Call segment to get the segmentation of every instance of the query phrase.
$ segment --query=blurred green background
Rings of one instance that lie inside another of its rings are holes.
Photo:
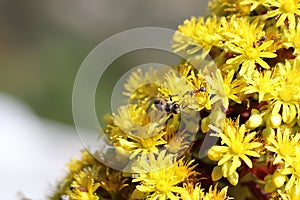
[[[185,20],[192,16],[205,15],[207,11],[207,0],[163,0],[88,0],[54,0],[48,1],[30,0],[26,1],[10,0],[0,0],[0,92],[7,93],[23,100],[29,104],[39,116],[71,124],[73,123],[72,114],[72,89],[74,80],[81,63],[87,55],[98,43],[115,34],[132,28],[150,26],[164,27],[174,29]],[[104,101],[110,98],[113,79],[106,83],[107,87],[99,89],[97,99],[97,110],[101,110],[99,115],[108,111]],[[135,62],[136,55],[122,58],[114,63],[117,67],[113,68],[108,77],[117,77],[118,67],[128,67],[143,63]]]

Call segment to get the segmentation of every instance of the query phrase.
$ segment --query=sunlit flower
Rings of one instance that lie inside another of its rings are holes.
[[[136,186],[137,189],[142,192],[150,193],[147,199],[154,200],[158,199],[163,200],[169,199],[174,200],[180,199],[178,195],[184,188],[178,186],[179,183],[181,183],[191,175],[196,173],[192,171],[195,168],[190,166],[192,162],[185,163],[182,159],[176,162],[171,165],[166,166],[157,170],[148,172],[142,173],[138,177],[133,180],[133,182],[140,182],[140,185]]]
[[[227,190],[238,199],[243,197],[252,198],[248,194],[240,195],[241,187],[247,186],[255,196],[264,199],[300,200],[300,43],[300,0],[211,0],[209,4],[212,15],[205,17],[192,17],[179,26],[173,37],[173,51],[182,57],[180,63],[172,67],[156,68],[139,68],[131,72],[125,84],[123,93],[127,102],[106,118],[107,127],[104,131],[108,137],[101,137],[111,148],[100,146],[93,155],[84,150],[81,159],[72,159],[68,166],[69,172],[59,185],[55,194],[50,200],[64,199],[95,200],[105,199],[120,200],[126,199],[137,200],[229,200]],[[104,165],[97,160],[98,156],[110,164],[118,164],[124,170],[118,171]]]
[[[168,152],[173,153],[178,153],[180,151],[187,149],[191,143],[190,141],[187,141],[186,137],[188,137],[187,133],[185,136],[183,133],[177,133],[176,135],[170,138],[169,138],[168,142],[165,146]]]
[[[227,60],[225,64],[231,65],[236,72],[239,68],[239,65],[242,64],[241,68],[239,71],[240,75],[248,74],[247,75],[252,73],[258,63],[262,68],[267,69],[271,67],[262,59],[267,58],[273,58],[278,56],[270,50],[270,46],[271,47],[274,41],[272,40],[267,40],[264,30],[263,31],[264,24],[256,20],[250,23],[249,19],[245,18],[237,18],[236,16],[232,16],[229,20],[221,19],[222,23],[223,31],[222,36],[226,39],[225,46],[228,50],[237,54],[236,56]]]
[[[203,58],[209,53],[213,46],[220,47],[222,46],[221,40],[222,38],[219,33],[220,24],[218,21],[216,16],[212,17],[208,17],[206,20],[202,17],[197,18],[193,17],[189,20],[185,20],[183,25],[180,25],[173,38],[174,43],[172,47],[174,50],[174,52],[182,52],[182,51],[188,55],[192,55],[201,52]]]
[[[284,191],[280,190],[276,191],[279,193],[279,197],[283,200],[298,200],[299,198],[299,193],[295,191],[293,189],[289,191]]]
[[[211,148],[208,153],[208,156],[211,160],[218,161],[218,166],[214,168],[212,176],[213,180],[219,180],[222,176],[228,179],[232,185],[236,185],[238,182],[238,175],[236,170],[241,164],[241,160],[247,164],[249,168],[252,168],[252,162],[249,156],[256,157],[261,157],[257,150],[263,144],[255,141],[256,132],[251,132],[249,133],[246,129],[244,124],[239,127],[239,120],[234,122],[228,119],[224,126],[223,130],[217,130],[220,137],[222,146],[216,145]]]
[[[189,183],[190,184],[184,184],[184,190],[181,191],[181,196],[182,200],[201,200],[203,199],[205,195],[204,190],[201,186],[200,184],[196,184],[194,187],[194,185]]]
[[[226,200],[230,199],[227,195],[227,193],[228,187],[223,187],[221,191],[218,191],[217,185],[213,187],[214,186],[210,186],[209,191],[207,192],[204,191],[204,189],[202,189],[200,184],[196,184],[194,187],[194,185],[189,183],[190,184],[184,184],[184,189],[181,193],[181,196],[182,200]]]
[[[228,186],[224,187],[219,191],[218,192],[217,184],[215,187],[211,186],[210,186],[209,190],[205,195],[203,199],[204,200],[228,200],[233,198],[228,197],[227,194]]]
[[[241,0],[241,3],[239,4],[244,5],[250,5],[251,7],[250,6],[250,11],[251,11],[255,10],[258,6],[262,5],[266,5],[266,0]]]
[[[298,155],[293,159],[295,159],[291,164],[290,166],[286,167],[283,168],[279,170],[281,174],[288,176],[285,184],[283,188],[286,192],[287,190],[287,194],[291,194],[294,193],[295,195],[295,196],[299,197],[300,193],[300,160],[299,162],[300,156]]]
[[[165,133],[162,129],[164,128],[159,125],[160,124],[154,123],[150,123],[142,127],[137,127],[129,132],[128,137],[126,138],[118,138],[118,142],[116,145],[126,150],[130,153],[130,159],[132,159],[140,153],[144,154],[150,152],[157,152],[159,148],[160,145],[166,144],[166,141],[162,138],[165,134]]]
[[[277,129],[277,132],[276,137],[269,138],[269,140],[271,144],[265,148],[269,150],[269,151],[274,152],[276,157],[275,158],[273,162],[274,164],[278,164],[278,163],[283,161],[288,162],[286,161],[291,162],[294,158],[296,154],[296,145],[297,147],[299,140],[300,142],[300,134],[296,134],[295,136],[291,135],[290,131],[286,128],[283,133],[280,129]]]
[[[192,91],[192,87],[191,86],[188,82],[186,78],[184,76],[180,76],[176,71],[170,71],[170,72],[166,74],[164,81],[164,82],[161,88],[159,88],[159,92],[164,96],[170,96],[168,95],[174,96],[174,100],[180,100],[185,95],[187,91]]]
[[[128,102],[123,102],[126,103],[135,104],[139,106],[139,108],[144,108],[144,110],[147,110],[152,99],[156,97],[157,95],[157,90],[159,86],[163,81],[164,71],[165,69],[161,68],[158,70],[159,69],[154,69],[150,67],[147,71],[143,71],[140,67],[135,71],[132,72],[128,78],[126,84],[125,82],[124,87],[125,91],[123,93],[124,95],[129,97],[129,98]]]
[[[291,47],[293,48],[295,53],[298,55],[300,55],[300,39],[299,41],[300,35],[300,24],[298,24],[295,29],[293,28],[291,28],[287,30],[285,30],[285,33],[284,31],[286,38],[287,36],[287,41],[283,43],[287,48]]]
[[[153,171],[155,171],[168,166],[173,165],[176,161],[176,154],[169,153],[168,154],[166,150],[162,150],[156,153],[150,152],[146,154],[141,154],[137,159],[132,166],[133,173],[137,173],[141,174],[146,173]]]
[[[265,58],[273,58],[277,56],[276,54],[272,52],[268,52],[268,48],[273,44],[273,41],[267,41],[258,46],[253,46],[253,43],[243,40],[237,41],[238,44],[234,45],[228,45],[229,49],[234,52],[240,54],[226,61],[227,64],[236,65],[234,66],[242,64],[242,66],[239,72],[241,76],[242,75],[246,74],[247,75],[251,75],[256,67],[256,63],[260,65],[263,68],[268,69],[271,67],[262,59]]]
[[[277,88],[279,87],[279,83],[280,78],[278,77],[274,77],[274,73],[269,70],[265,70],[267,71],[259,72],[255,71],[251,77],[246,77],[245,80],[246,81],[248,85],[241,90],[246,94],[258,93],[259,97],[259,99],[258,97],[259,102],[265,101],[269,101],[273,99]]]
[[[94,183],[93,179],[88,179],[87,187],[86,188],[80,187],[74,187],[74,189],[68,193],[70,200],[99,200],[99,198],[95,193],[95,192],[98,188],[101,185],[98,183]]]
[[[113,114],[113,121],[116,126],[120,128],[123,132],[127,133],[138,126],[139,125],[135,122],[139,122],[140,120],[140,115],[135,115],[130,113],[130,111],[129,106],[121,106],[118,110],[118,114]]]
[[[267,18],[276,17],[277,20],[276,25],[277,27],[283,25],[286,19],[289,23],[289,28],[295,28],[296,22],[296,16],[299,16],[300,14],[300,1],[298,0],[266,0],[266,5],[272,9],[268,11],[266,15]]]
[[[95,166],[94,165],[91,169],[90,167],[84,169],[78,173],[74,174],[74,179],[71,184],[71,186],[67,193],[69,196],[71,200],[98,200],[99,198],[95,193],[95,192],[98,188],[100,185],[100,183],[95,183],[95,179],[96,180],[99,173],[100,168]]]
[[[195,110],[200,110],[204,109],[211,110],[210,91],[210,87],[208,87],[204,76],[199,72],[200,71],[196,72],[192,70],[188,76],[187,77],[188,81],[192,86],[192,91],[189,91],[193,98],[191,98],[197,100],[188,102],[189,103],[189,107]]]
[[[278,64],[277,72],[277,76],[281,76],[280,86],[276,88],[276,95],[273,102],[271,106],[273,115],[281,112],[282,118],[285,123],[291,123],[297,116],[299,119],[300,107],[299,103],[300,101],[300,86],[299,88],[300,82],[300,63],[299,59],[291,60],[286,60],[285,64],[281,63]]]
[[[221,16],[225,16],[235,14],[238,16],[250,15],[250,6],[246,5],[247,4],[242,4],[243,1],[241,0],[213,0],[209,2],[209,9],[215,14]]]
[[[166,74],[165,81],[158,90],[162,97],[166,97],[169,101],[170,96],[173,102],[177,102],[183,108],[188,108],[196,110],[199,110],[203,108],[203,105],[199,105],[199,100],[201,99],[204,104],[207,105],[209,100],[209,94],[206,93],[203,97],[197,94],[193,95],[189,94],[194,91],[194,87],[192,85],[186,77],[182,76],[174,71],[170,71],[170,72]]]
[[[216,72],[216,73],[211,76],[206,76],[206,79],[210,88],[211,88],[211,94],[215,95],[211,98],[211,104],[213,104],[220,100],[225,109],[227,109],[229,105],[229,99],[230,99],[238,103],[241,103],[241,100],[237,94],[240,93],[242,82],[236,79],[233,79],[234,74],[233,70],[226,74],[224,78],[222,77],[222,73],[218,68]]]

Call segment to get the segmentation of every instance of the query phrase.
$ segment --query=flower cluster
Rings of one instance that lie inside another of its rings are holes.
[[[117,112],[107,117],[105,133],[113,148],[113,154],[124,172],[112,169],[102,164],[84,150],[82,160],[72,160],[68,167],[70,172],[59,185],[53,199],[73,199],[92,200],[100,199],[205,200],[212,199],[216,200],[237,199],[299,199],[300,193],[300,41],[300,0],[213,0],[208,4],[212,14],[207,17],[193,17],[183,22],[173,36],[173,51],[186,58],[176,66],[163,69],[136,70],[132,72],[124,86],[124,94],[128,99],[128,104],[120,107]]]

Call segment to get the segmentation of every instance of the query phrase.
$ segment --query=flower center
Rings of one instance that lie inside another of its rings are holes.
[[[293,97],[293,93],[290,88],[285,88],[281,90],[279,94],[280,98],[284,101],[287,102],[291,101]]]
[[[257,50],[253,48],[248,48],[245,52],[246,56],[251,60],[253,60],[257,59],[257,58],[259,54]]]
[[[156,189],[161,192],[164,193],[165,193],[169,192],[169,188],[170,188],[168,184],[165,180],[160,180],[156,185]]]
[[[143,138],[141,141],[142,146],[146,149],[149,149],[153,147],[154,146],[154,142],[152,138]]]
[[[294,0],[282,0],[281,7],[280,5],[280,10],[284,13],[289,13],[294,11],[295,9],[295,5]]]
[[[232,143],[232,144],[231,148],[234,153],[237,154],[241,153],[243,150],[243,144],[239,142],[236,142]]]
[[[280,146],[279,151],[279,152],[284,158],[284,156],[292,154],[290,153],[293,152],[293,146],[290,145],[290,143],[284,143]]]

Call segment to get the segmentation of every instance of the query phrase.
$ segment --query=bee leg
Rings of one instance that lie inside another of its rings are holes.
[[[178,94],[173,94],[175,95],[168,95],[168,96],[170,100],[171,101],[172,101],[172,97],[179,96]]]

